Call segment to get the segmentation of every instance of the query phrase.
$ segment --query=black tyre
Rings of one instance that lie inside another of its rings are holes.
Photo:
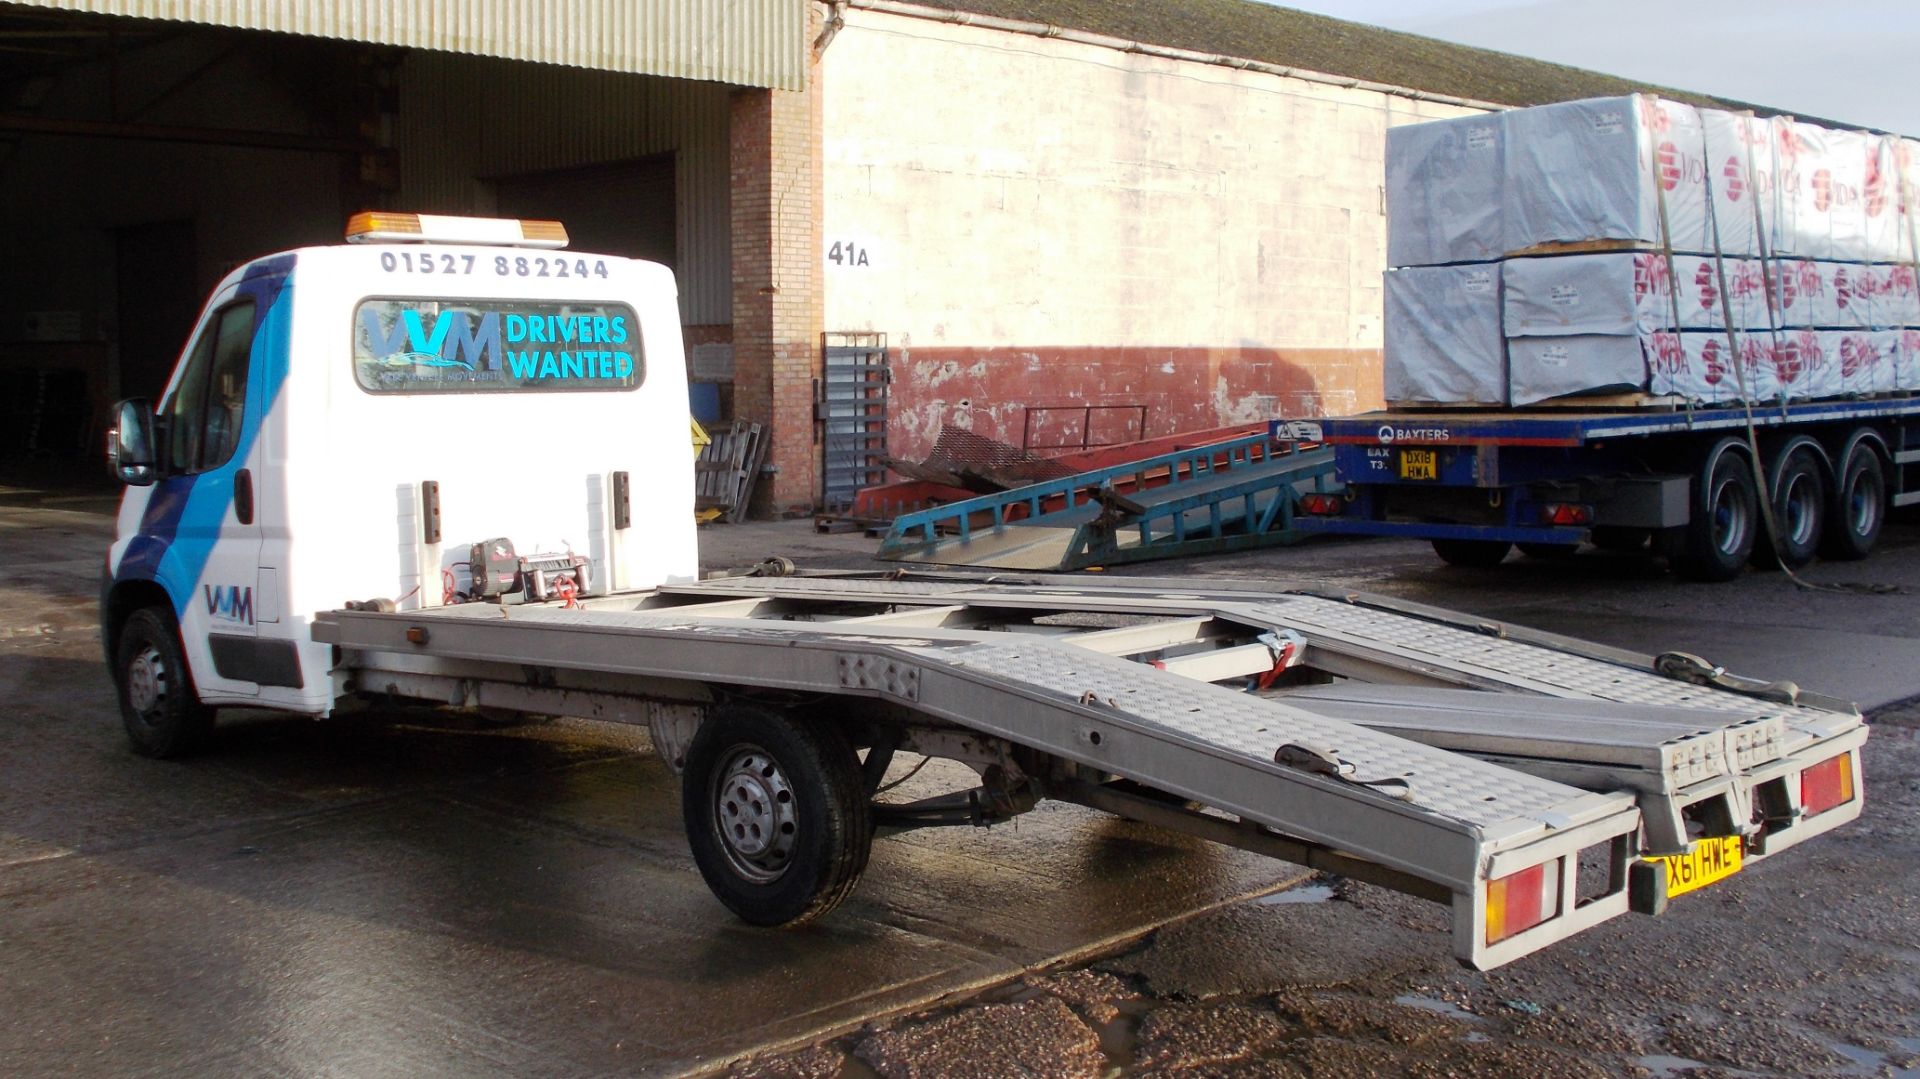
[[[1449,539],[1435,539],[1431,541],[1434,550],[1441,560],[1449,565],[1470,568],[1488,568],[1499,565],[1506,557],[1511,547],[1510,543],[1502,541],[1492,541]]]
[[[1729,451],[1712,454],[1700,477],[1695,480],[1690,520],[1681,537],[1674,568],[1683,577],[1702,582],[1723,582],[1737,577],[1749,560],[1760,530],[1757,495],[1750,464],[1743,455]]]
[[[816,720],[788,716],[750,705],[728,705],[715,710],[698,730],[689,749],[682,778],[684,823],[694,859],[714,895],[740,918],[755,925],[775,926],[805,922],[830,911],[851,893],[867,863],[872,841],[870,809],[855,752],[837,726]]]
[[[1550,561],[1560,561],[1574,558],[1577,553],[1577,544],[1567,544],[1523,542],[1516,545],[1521,554],[1531,559]]]
[[[1591,529],[1590,538],[1595,547],[1606,551],[1618,553],[1632,553],[1644,551],[1648,548],[1650,529],[1616,526],[1597,526]]]
[[[213,726],[214,712],[199,701],[172,616],[162,608],[150,607],[135,611],[122,626],[116,651],[114,671],[123,723],[135,753],[154,758],[171,758],[187,753],[203,743]]]
[[[1828,484],[1825,464],[1809,443],[1780,456],[1772,477],[1772,522],[1779,534],[1775,537],[1762,533],[1753,557],[1755,564],[1767,568],[1797,568],[1812,560],[1819,547],[1829,508]]]
[[[1827,525],[1821,537],[1820,553],[1828,559],[1849,561],[1865,559],[1875,547],[1885,517],[1887,492],[1884,470],[1879,454],[1867,443],[1856,441],[1851,444],[1832,490]]]

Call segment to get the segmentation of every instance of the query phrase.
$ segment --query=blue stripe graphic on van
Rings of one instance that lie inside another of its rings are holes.
[[[266,417],[274,408],[288,373],[294,255],[285,255],[254,263],[238,285],[236,299],[252,299],[256,312],[247,406],[235,452],[227,464],[206,473],[162,479],[155,485],[144,509],[137,536],[131,539],[115,576],[117,580],[143,579],[158,582],[171,598],[177,616],[182,616],[191,601],[233,501],[233,474],[246,464]]]

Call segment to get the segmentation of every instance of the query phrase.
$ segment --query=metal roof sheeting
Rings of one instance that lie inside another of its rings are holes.
[[[806,0],[22,0],[26,6],[286,33],[596,69],[793,90],[803,89],[806,63]]]

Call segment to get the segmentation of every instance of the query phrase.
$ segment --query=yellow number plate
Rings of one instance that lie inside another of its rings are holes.
[[[1742,868],[1743,846],[1740,837],[1717,837],[1697,841],[1689,854],[1648,858],[1649,862],[1664,862],[1667,868],[1667,897],[1675,897],[1712,884],[1731,876]]]
[[[1400,451],[1399,473],[1401,478],[1415,480],[1430,480],[1437,479],[1437,450],[1426,450],[1404,449]]]

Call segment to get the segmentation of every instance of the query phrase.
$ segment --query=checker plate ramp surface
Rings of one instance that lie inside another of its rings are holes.
[[[1700,686],[1548,648],[1391,612],[1315,597],[1295,596],[1276,602],[1263,602],[1247,607],[1247,613],[1288,626],[1320,629],[1360,644],[1387,647],[1423,656],[1446,666],[1526,689],[1550,688],[1561,695],[1640,704],[1753,712],[1755,699],[1712,687]]]
[[[1546,696],[1751,713],[1760,704],[1782,716],[1801,736],[1794,741],[1830,737],[1859,725],[1859,718],[1802,706],[1764,702],[1731,690],[1685,682],[1650,671],[1525,641],[1504,638],[1422,617],[1314,595],[1242,593],[1214,595],[1204,606],[1225,616],[1238,616],[1272,627],[1311,631],[1364,648],[1393,650],[1479,679]],[[763,592],[774,588],[783,594],[824,598],[869,598],[883,602],[888,598],[935,597],[957,602],[1006,600],[1031,604],[1058,595],[1063,607],[1098,595],[1101,585],[1126,585],[1126,578],[1111,578],[1076,588],[1001,583],[993,580],[878,581],[846,578],[716,579],[685,587],[698,592]],[[1184,611],[1200,609],[1195,602],[1210,582],[1194,580],[1195,594],[1168,598],[1166,606]],[[1130,596],[1145,606],[1153,600],[1136,592]]]
[[[1015,642],[974,644],[952,649],[907,648],[923,660],[967,666],[989,677],[1076,699],[1087,693],[1145,729],[1157,729],[1269,768],[1280,745],[1294,743],[1323,748],[1356,766],[1356,780],[1406,779],[1412,789],[1406,804],[1482,828],[1529,817],[1544,823],[1564,818],[1587,794],[1575,788],[1530,776],[1240,692],[1201,684],[1128,661],[1106,657],[1041,638]]]

